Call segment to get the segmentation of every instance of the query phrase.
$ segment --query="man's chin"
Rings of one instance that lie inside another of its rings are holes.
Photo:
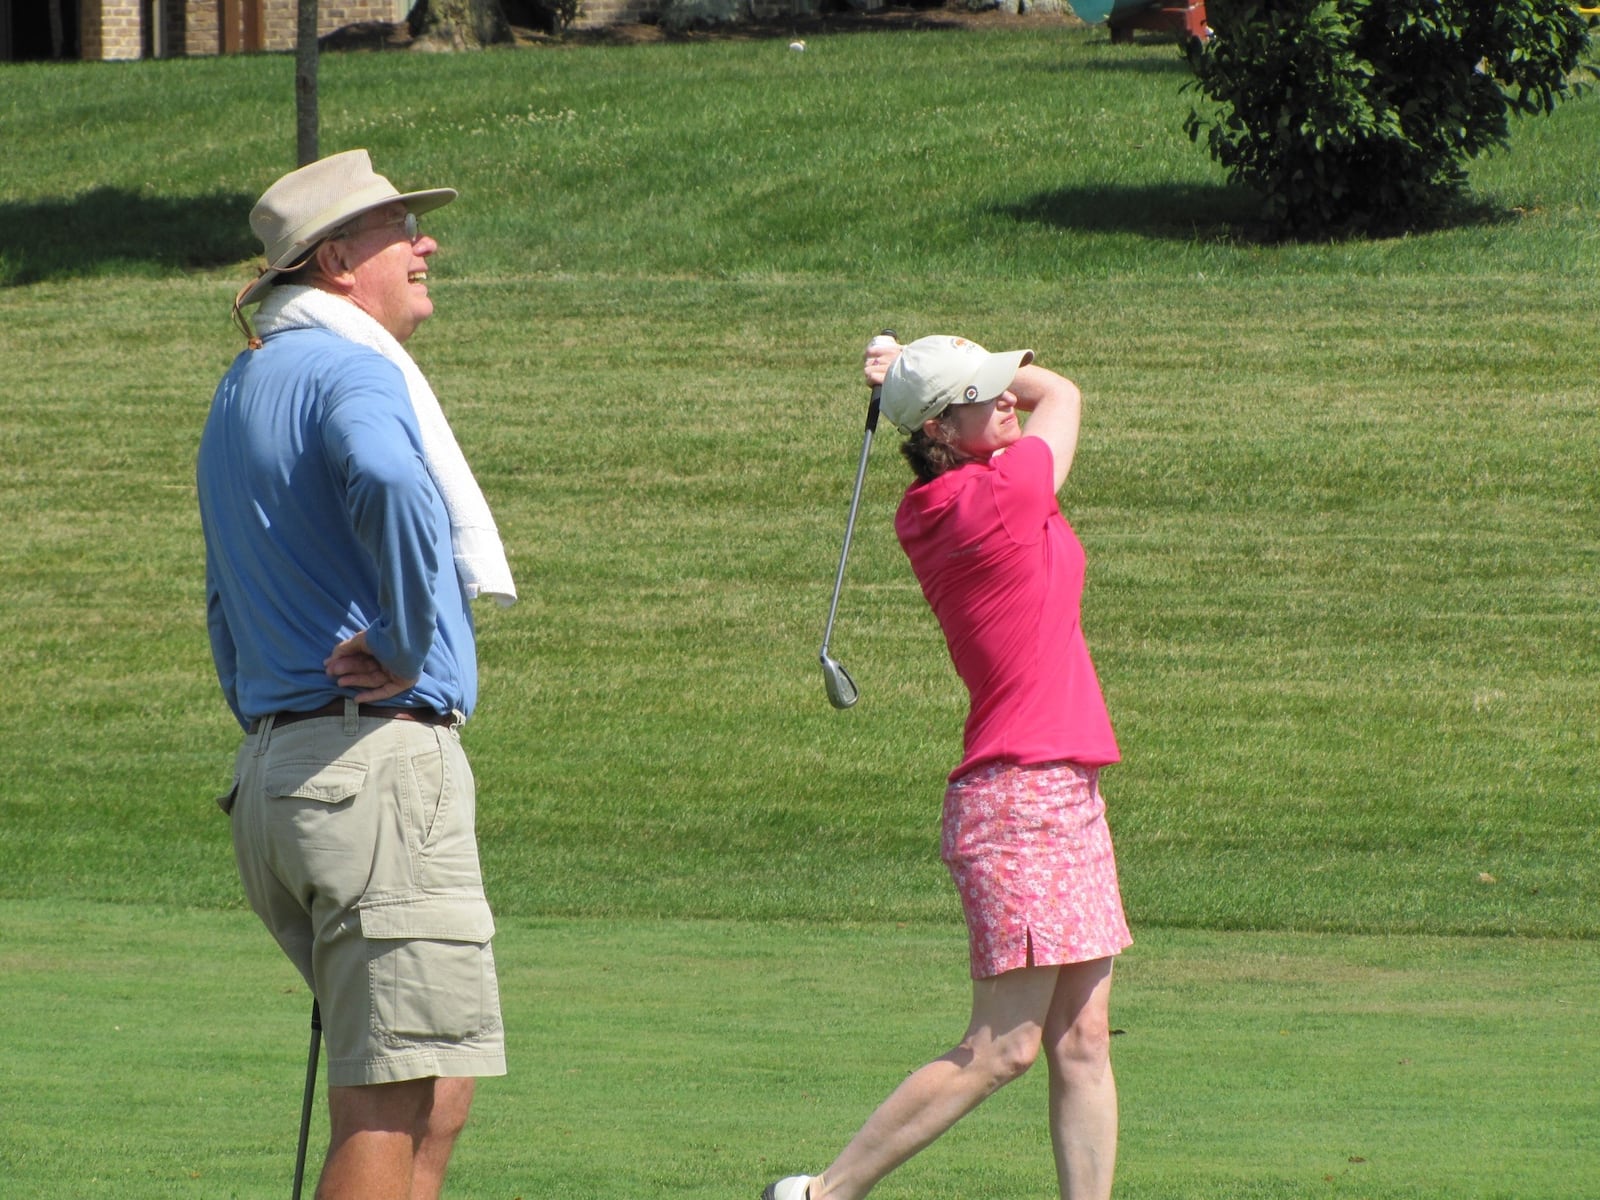
[[[410,327],[403,336],[396,332],[396,339],[403,343],[432,315],[433,309],[432,303],[424,298],[423,302],[418,305],[414,305],[411,311],[411,319]]]

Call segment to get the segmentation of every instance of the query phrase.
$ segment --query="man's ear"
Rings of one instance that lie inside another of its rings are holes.
[[[939,416],[925,421],[922,426],[922,430],[927,437],[936,442],[944,442],[943,429]]]
[[[348,262],[341,243],[339,239],[329,239],[321,243],[317,248],[314,258],[318,273],[331,287],[343,289],[351,282],[351,266]]]

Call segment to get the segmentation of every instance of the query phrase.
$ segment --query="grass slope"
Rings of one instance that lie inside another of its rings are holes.
[[[468,735],[484,787],[485,856],[503,912],[954,920],[932,850],[940,779],[958,751],[960,689],[887,524],[904,469],[879,446],[835,642],[866,698],[843,716],[822,705],[814,659],[860,434],[855,355],[866,332],[961,329],[994,345],[1028,344],[1081,383],[1089,400],[1083,447],[1063,501],[1092,558],[1085,619],[1127,758],[1107,779],[1131,910],[1142,925],[1594,936],[1600,925],[1593,813],[1595,632],[1592,146],[1600,111],[1592,96],[1519,130],[1515,152],[1480,164],[1479,189],[1507,218],[1390,242],[1264,246],[1239,237],[1249,206],[1180,135],[1183,77],[1170,46],[1111,47],[1093,34],[895,34],[823,38],[802,57],[765,42],[508,52],[456,58],[330,56],[323,73],[324,149],[364,143],[401,183],[454,182],[464,198],[437,216],[436,320],[413,341],[497,510],[526,598],[515,610],[480,613],[485,701]],[[8,69],[3,118],[15,149],[0,206],[0,351],[10,366],[0,522],[7,657],[19,697],[1,753],[7,894],[209,905],[237,903],[224,829],[207,802],[226,782],[233,734],[212,682],[204,639],[191,456],[211,387],[236,348],[224,312],[251,250],[242,223],[251,196],[282,166],[287,60],[268,58]]]

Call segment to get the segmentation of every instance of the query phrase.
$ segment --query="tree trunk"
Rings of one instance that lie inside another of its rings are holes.
[[[511,30],[500,0],[417,0],[407,19],[417,47],[425,49],[454,50],[474,49],[511,40]]]
[[[61,60],[64,54],[65,36],[61,0],[49,0],[48,15],[52,51],[51,56],[53,60]]]
[[[297,146],[297,166],[305,166],[319,158],[318,71],[319,58],[318,29],[318,0],[298,0],[295,86]]]

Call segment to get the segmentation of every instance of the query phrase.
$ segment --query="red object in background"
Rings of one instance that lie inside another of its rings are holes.
[[[1157,0],[1157,2],[1131,12],[1114,12],[1108,19],[1111,42],[1132,42],[1134,30],[1175,32],[1203,40],[1209,37],[1204,0]]]

